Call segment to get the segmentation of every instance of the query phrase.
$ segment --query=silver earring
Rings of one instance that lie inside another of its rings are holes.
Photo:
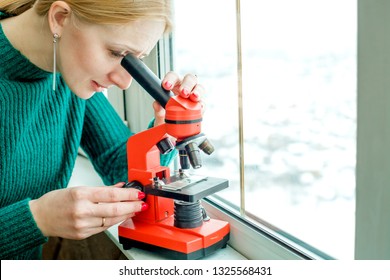
[[[56,33],[54,33],[53,36],[53,91],[55,91],[56,87],[56,48],[57,42],[60,36]]]

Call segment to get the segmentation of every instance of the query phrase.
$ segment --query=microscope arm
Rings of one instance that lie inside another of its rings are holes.
[[[167,137],[165,124],[160,125],[138,133],[129,138],[127,144],[128,165],[128,169],[148,170],[156,167],[160,165],[160,151],[156,148],[156,143]]]

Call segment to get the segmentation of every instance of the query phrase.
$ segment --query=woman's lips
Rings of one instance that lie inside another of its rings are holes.
[[[91,81],[91,83],[92,87],[95,92],[101,92],[105,90],[106,88],[95,81]]]

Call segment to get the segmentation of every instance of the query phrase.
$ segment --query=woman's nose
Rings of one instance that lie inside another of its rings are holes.
[[[121,66],[119,65],[116,69],[109,74],[109,78],[114,85],[115,85],[121,89],[125,90],[126,89],[130,86],[132,80],[132,76]]]

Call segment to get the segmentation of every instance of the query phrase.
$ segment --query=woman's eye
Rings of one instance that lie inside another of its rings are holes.
[[[126,55],[122,52],[115,51],[111,50],[110,52],[113,57],[122,58]]]

